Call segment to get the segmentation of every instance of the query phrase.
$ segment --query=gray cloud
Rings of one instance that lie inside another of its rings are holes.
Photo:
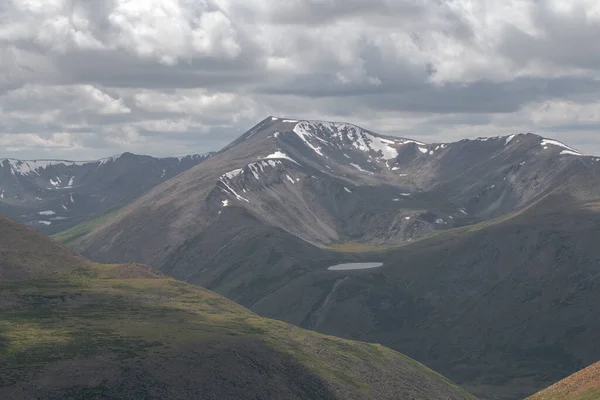
[[[600,125],[600,41],[600,12],[594,0],[524,0],[491,1],[389,0],[294,0],[282,3],[265,0],[148,0],[143,2],[124,0],[11,0],[0,3],[0,146],[5,150],[0,156],[77,158],[100,157],[126,150],[161,155],[219,149],[267,115],[344,120],[381,132],[437,141],[530,131],[559,138],[592,153],[600,153],[600,138],[594,133]]]

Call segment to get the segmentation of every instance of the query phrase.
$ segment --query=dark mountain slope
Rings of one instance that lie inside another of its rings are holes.
[[[440,376],[412,360],[381,346],[349,341],[302,330],[284,323],[261,318],[240,306],[213,293],[163,276],[142,265],[99,265],[82,260],[48,239],[5,218],[0,218],[0,248],[17,248],[18,252],[3,256],[0,271],[0,399],[140,399],[373,399],[471,399],[470,395]],[[57,264],[40,264],[38,260],[52,254]],[[18,270],[29,264],[27,272],[21,274]]]
[[[103,214],[109,210],[123,206],[159,183],[174,177],[208,158],[211,154],[180,157],[160,158],[125,153],[118,156],[100,160],[79,162],[56,160],[26,160],[0,159],[0,212],[12,217],[43,232],[50,233],[69,228],[92,216]]]
[[[343,259],[351,261],[357,259],[350,254],[328,251],[314,246],[299,239],[279,228],[266,226],[241,208],[232,208],[220,218],[220,224],[214,224],[203,233],[174,251],[173,257],[165,261],[161,270],[169,275],[210,289],[215,288],[223,295],[249,306],[267,294],[275,292],[286,283],[311,272],[320,270],[323,266]],[[295,308],[291,306],[290,313]]]
[[[430,365],[484,398],[519,398],[532,393],[600,358],[600,346],[596,339],[600,334],[600,324],[596,317],[600,311],[600,271],[600,251],[597,246],[600,218],[598,203],[577,204],[565,197],[552,197],[513,217],[501,221],[449,231],[388,251],[352,254],[363,261],[384,261],[384,267],[360,271],[327,271],[325,263],[315,262],[313,270],[282,283],[278,290],[263,297],[243,300],[256,312],[326,333],[354,339],[380,342]],[[235,290],[212,286],[215,291],[223,290],[235,299]],[[253,286],[253,280],[245,280],[245,286]]]

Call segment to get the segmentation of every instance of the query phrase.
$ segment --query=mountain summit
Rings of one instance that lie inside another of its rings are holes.
[[[380,135],[351,124],[319,121],[305,121],[268,117],[204,163],[167,182],[134,202],[116,217],[75,246],[93,257],[108,261],[125,258],[159,265],[183,244],[213,226],[222,224],[226,213],[233,208],[241,209],[262,223],[279,228],[303,240],[320,246],[343,242],[355,242],[377,244],[397,244],[413,240],[428,233],[480,222],[522,209],[562,186],[570,177],[594,168],[598,158],[588,157],[564,144],[532,134],[525,134],[442,143],[426,144],[415,140]],[[134,229],[138,234],[131,236],[128,229]],[[156,245],[145,246],[148,240]]]

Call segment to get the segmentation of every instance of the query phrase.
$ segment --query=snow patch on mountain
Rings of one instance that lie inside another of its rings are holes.
[[[226,189],[224,191],[227,193],[229,193],[236,197],[236,199],[240,200],[241,201],[249,202],[249,200],[242,196],[237,193],[225,180],[226,179],[221,179],[218,181],[224,185]]]
[[[327,146],[335,146],[342,147],[342,143],[349,142],[353,148],[365,152],[375,152],[385,159],[392,159],[397,157],[398,153],[394,145],[401,145],[411,141],[399,139],[397,141],[376,136],[353,124],[318,121],[302,121],[295,126],[293,131],[314,151],[323,157],[322,147],[310,142],[318,141]]]
[[[122,155],[118,155],[101,159],[100,159],[94,162],[97,163],[98,163],[98,167],[99,167],[106,164],[115,162],[116,161],[123,155],[121,154]]]
[[[351,163],[349,164],[358,170],[362,172],[368,173],[369,174],[373,174],[373,172],[369,171],[368,171],[364,169],[358,165],[354,163]]]
[[[222,175],[222,177],[227,177],[225,178],[231,179],[243,172],[243,169],[239,168],[241,169],[236,169],[232,171],[230,171]]]
[[[568,150],[564,150],[560,152],[560,155],[568,155],[583,156],[583,154],[579,152],[575,151]]]
[[[324,155],[321,150],[321,147],[312,144],[309,139],[314,136],[308,129],[309,127],[306,122],[301,122],[294,127],[293,132],[310,148],[316,153],[321,156],[325,156]]]
[[[550,139],[542,139],[540,144],[545,148],[549,145],[557,146],[565,149],[570,152],[568,153],[563,153],[566,154],[583,155],[582,153],[575,149],[559,141]]]
[[[280,151],[276,151],[276,152],[265,157],[265,159],[286,159],[295,163],[299,165],[299,163],[286,154]]]
[[[267,168],[271,167],[274,168],[282,164],[281,159],[265,159],[260,161],[259,161],[248,164],[247,166],[250,170],[255,178],[258,180],[260,179],[260,174],[266,172]]]

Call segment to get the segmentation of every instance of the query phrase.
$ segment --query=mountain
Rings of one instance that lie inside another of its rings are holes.
[[[529,398],[526,400],[589,400],[600,399],[600,362],[593,365],[575,374],[566,378],[552,386]]]
[[[128,203],[154,186],[181,173],[205,160],[211,154],[164,158],[158,158],[124,153],[118,156],[99,160],[78,162],[58,160],[26,160],[4,159],[0,160],[0,212],[12,217],[43,232],[50,233],[60,231],[73,226],[92,216],[99,215]]]
[[[0,215],[0,300],[0,397],[4,399],[140,399],[363,399],[474,399],[471,395],[422,365],[380,345],[355,342],[309,332],[282,322],[264,319],[214,293],[169,278],[145,266],[137,264],[105,265],[90,263],[33,230]]]
[[[165,273],[185,279],[222,294],[244,305],[260,315],[278,319],[327,334],[358,340],[381,343],[431,366],[479,397],[490,399],[518,399],[530,395],[600,358],[600,326],[596,317],[600,311],[600,274],[598,270],[600,255],[596,240],[600,225],[600,202],[575,203],[571,197],[553,195],[514,215],[446,231],[399,246],[353,248],[346,252],[323,249],[309,244],[280,229],[263,225],[239,208],[231,208],[220,223],[188,244],[160,267]],[[384,262],[381,268],[351,271],[329,271],[328,267],[341,262]]]
[[[506,399],[523,398],[600,358],[600,350],[594,338],[600,334],[600,326],[591,319],[599,310],[597,263],[600,257],[594,238],[600,225],[597,211],[600,197],[599,158],[587,156],[555,140],[529,134],[432,144],[376,134],[350,124],[315,121],[299,121],[269,117],[199,166],[161,184],[83,234],[70,236],[69,246],[98,262],[148,262],[173,277],[211,289],[263,315],[336,336],[382,343],[431,366],[483,398]],[[327,268],[340,262],[384,262],[384,267],[354,271],[331,271]]]
[[[161,265],[182,246],[211,227],[220,224],[220,218],[232,208],[241,207],[263,224],[281,229],[307,242],[321,246],[349,242],[395,244],[409,241],[432,232],[480,222],[518,210],[533,203],[563,184],[568,179],[591,168],[600,159],[584,156],[563,144],[531,134],[462,141],[449,144],[425,144],[412,140],[378,135],[350,124],[291,120],[269,117],[198,167],[164,183],[121,210],[117,216],[72,246],[94,259],[109,261],[124,260]],[[129,230],[135,230],[137,235],[128,235]]]

